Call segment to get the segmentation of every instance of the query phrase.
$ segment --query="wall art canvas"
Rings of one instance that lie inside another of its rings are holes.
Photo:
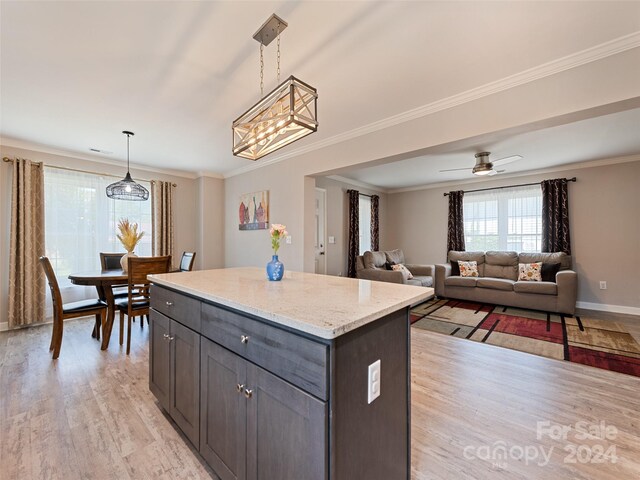
[[[256,230],[269,228],[269,190],[251,193],[240,195],[239,212],[239,230]]]

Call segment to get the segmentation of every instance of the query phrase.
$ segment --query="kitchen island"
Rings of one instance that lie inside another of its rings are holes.
[[[408,479],[410,475],[410,385],[409,306],[432,297],[434,289],[288,271],[281,282],[268,282],[263,269],[249,268],[226,269],[153,275],[152,279],[149,378],[150,389],[181,430],[221,479],[279,480],[352,479],[383,480]]]

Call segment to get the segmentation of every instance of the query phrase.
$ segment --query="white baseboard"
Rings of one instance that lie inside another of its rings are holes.
[[[633,315],[640,315],[640,307],[634,307],[615,305],[601,304],[597,303],[583,302],[578,301],[580,302],[576,302],[576,307],[584,309],[600,311]]]
[[[8,331],[8,322],[0,322],[0,332],[4,331]]]

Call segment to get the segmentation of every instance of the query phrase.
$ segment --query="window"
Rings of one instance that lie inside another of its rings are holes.
[[[467,251],[504,250],[522,252],[541,252],[542,224],[542,192],[539,185],[532,186],[509,188],[467,193],[463,196],[465,245]]]
[[[360,195],[359,198],[359,253],[361,255],[366,251],[371,250],[371,198],[368,196]]]
[[[126,217],[131,221],[138,223],[139,228],[146,233],[136,248],[136,254],[142,256],[151,256],[151,201],[123,201],[106,198],[105,187],[114,181],[113,177],[78,172],[49,167],[45,167],[44,176],[45,202],[45,230],[46,254],[51,262],[61,287],[70,285],[67,277],[70,273],[100,269],[99,252],[125,252],[116,236],[118,219]],[[149,182],[139,182],[149,189]]]

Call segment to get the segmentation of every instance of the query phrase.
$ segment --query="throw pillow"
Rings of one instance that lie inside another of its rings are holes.
[[[452,261],[450,262],[451,266],[451,275],[454,276],[460,276],[460,270],[459,266],[458,261]]]
[[[402,264],[393,264],[392,266],[392,270],[401,272],[405,280],[409,280],[413,278],[413,276],[409,270]]]
[[[388,270],[393,270],[392,266],[396,264],[393,262],[386,262],[385,265],[385,269]]]
[[[477,277],[479,276],[478,272],[477,261],[458,261],[458,264],[460,272],[460,276],[465,277]]]
[[[542,281],[549,282],[556,282],[556,275],[560,269],[561,263],[542,263],[542,267],[541,274]]]
[[[519,264],[519,270],[518,281],[542,281],[541,273],[542,269],[542,263],[538,262],[534,262],[536,263]]]

